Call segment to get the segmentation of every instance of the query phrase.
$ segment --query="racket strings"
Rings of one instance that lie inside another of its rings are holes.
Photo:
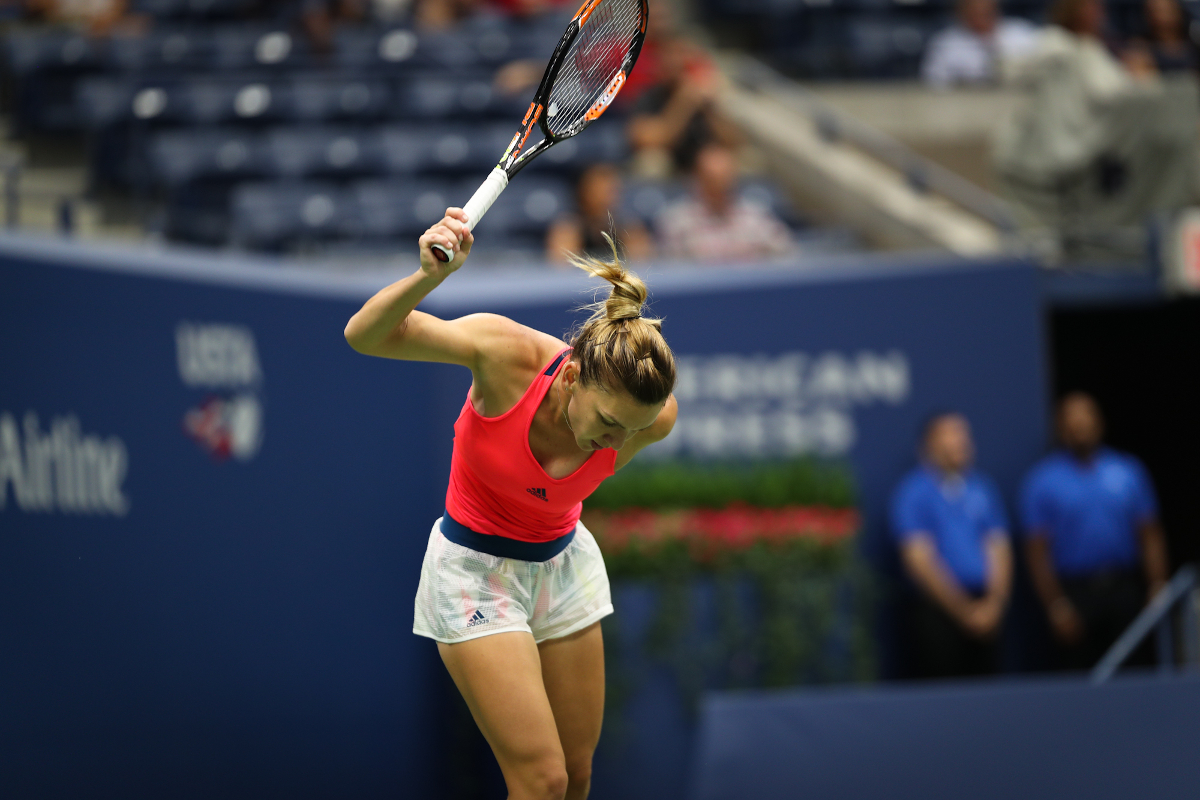
[[[642,25],[642,0],[603,0],[594,10],[572,44],[551,90],[547,113],[547,125],[557,133],[567,130],[582,121],[589,110],[603,95],[621,68]]]

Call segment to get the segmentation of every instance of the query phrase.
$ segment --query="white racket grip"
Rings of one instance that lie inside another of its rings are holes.
[[[463,209],[467,217],[467,224],[468,230],[473,230],[508,184],[508,174],[501,168],[496,166],[466,204]],[[436,244],[431,246],[445,257],[441,260],[448,261],[454,256],[445,247]]]
[[[509,181],[508,176],[504,169],[496,167],[470,199],[464,207],[464,211],[468,218],[468,229],[473,230],[499,196],[507,186]]]

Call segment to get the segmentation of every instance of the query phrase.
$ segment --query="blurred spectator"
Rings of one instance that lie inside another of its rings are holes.
[[[715,101],[721,88],[722,78],[714,63],[695,45],[680,35],[655,36],[649,44],[653,46],[653,59],[634,70],[649,68],[645,77],[651,77],[650,85],[640,87],[631,109],[632,116],[627,129],[634,156],[634,169],[640,177],[665,177],[673,172],[689,170],[699,149],[708,141],[717,141],[732,147],[740,143],[741,137],[737,127],[716,108]]]
[[[299,9],[299,22],[314,54],[324,55],[332,52],[335,29],[340,25],[359,23],[366,19],[368,14],[367,0],[302,0]]]
[[[1036,42],[1037,27],[1022,18],[1001,18],[997,0],[958,0],[956,8],[956,22],[933,37],[926,52],[921,69],[923,77],[928,84],[941,88],[957,84],[993,83],[999,80],[999,61],[1019,56],[1032,50]]]
[[[509,15],[521,18],[528,18],[559,9],[564,9],[569,6],[573,9],[574,0],[487,0],[487,5]]]
[[[138,35],[148,29],[150,22],[148,16],[131,14],[129,0],[25,0],[26,16],[35,20],[55,24],[62,24],[81,29],[89,35],[103,36],[118,32]]]
[[[601,163],[589,167],[580,177],[577,187],[578,213],[560,218],[546,232],[546,257],[549,262],[566,262],[567,253],[605,255],[611,255],[611,251],[602,234],[609,231],[623,246],[626,254],[632,259],[641,259],[653,255],[653,243],[644,226],[637,220],[613,216],[613,210],[619,209],[621,202],[621,177],[613,165]]]
[[[1041,460],[1027,476],[1022,492],[1022,514],[1031,576],[1058,645],[1060,668],[1081,670],[1091,668],[1140,612],[1143,606],[1167,581],[1168,566],[1165,539],[1160,526],[1154,489],[1143,465],[1134,457],[1102,446],[1103,420],[1095,400],[1085,393],[1072,393],[1061,400],[1057,420],[1061,449]]]
[[[1033,53],[1004,63],[1006,75],[1011,82],[1031,89],[1031,102],[1022,107],[1017,115],[1018,139],[1001,141],[998,156],[1032,178],[1053,179],[1057,174],[1084,166],[1107,148],[1113,106],[1124,97],[1151,90],[1152,65],[1135,59],[1135,73],[1112,56],[1101,36],[1107,20],[1101,0],[1057,0],[1050,13],[1054,24],[1044,30]]]
[[[1145,51],[1129,50],[1122,62],[1113,56],[1102,37],[1106,17],[1101,0],[1057,0],[1051,11],[1052,23],[1039,36],[1037,48],[1028,56],[1003,63],[1006,79],[1025,93],[1023,99],[997,131],[994,154],[997,171],[1008,191],[1037,225],[1059,228],[1065,246],[1093,235],[1102,237],[1120,226],[1141,226],[1148,215],[1180,208],[1191,202],[1196,194],[1198,163],[1195,131],[1200,122],[1194,82],[1160,82],[1153,61]]]
[[[1134,40],[1131,48],[1144,51],[1159,73],[1164,73],[1195,70],[1197,63],[1195,47],[1189,36],[1187,19],[1177,0],[1145,0],[1144,8],[1145,24],[1144,34]]]
[[[470,17],[476,12],[478,5],[477,0],[415,0],[415,6],[413,12],[414,23],[417,28],[427,31],[436,31],[449,29]]]
[[[700,149],[695,159],[692,196],[668,207],[661,213],[658,224],[662,250],[670,257],[703,261],[736,261],[759,260],[792,252],[795,246],[790,230],[769,208],[740,195],[738,191],[739,176],[735,153],[728,146],[713,142]]]
[[[891,529],[899,545],[903,565],[919,591],[910,615],[914,663],[919,678],[988,674],[996,670],[996,642],[1011,589],[1012,555],[1003,505],[990,479],[971,468],[974,454],[969,425],[962,415],[947,412],[931,419],[924,432],[922,464],[902,481],[891,500]]]

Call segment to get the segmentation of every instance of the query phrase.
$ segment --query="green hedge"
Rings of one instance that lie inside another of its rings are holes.
[[[596,525],[596,536],[612,579],[653,587],[656,598],[654,618],[643,640],[624,641],[612,617],[606,619],[605,631],[608,690],[606,729],[621,739],[622,706],[638,693],[645,676],[630,671],[620,652],[625,648],[643,649],[651,662],[671,668],[688,709],[695,711],[704,690],[871,680],[876,671],[870,617],[873,589],[868,573],[859,560],[853,531],[832,539],[798,536],[709,550],[707,557],[698,559],[691,536],[632,538],[606,542],[603,526]],[[856,505],[857,489],[845,463],[809,458],[769,462],[636,461],[603,483],[584,506],[598,512],[645,509],[661,512],[727,508],[736,503],[758,508],[805,507],[852,510]],[[695,603],[704,584],[715,588],[717,624],[702,622]],[[709,535],[715,531],[682,531],[686,534]],[[724,542],[717,529],[713,544]]]
[[[635,461],[604,482],[586,502],[588,508],[615,510],[630,507],[658,509],[681,508],[722,508],[736,502],[762,507],[777,507],[791,505],[811,505],[841,508],[855,506],[856,491],[850,472],[843,464],[811,458],[774,462],[755,462]]]

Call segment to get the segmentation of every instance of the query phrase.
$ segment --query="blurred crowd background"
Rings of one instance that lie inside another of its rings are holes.
[[[25,185],[33,192],[37,166],[75,167],[77,209],[58,214],[90,214],[88,225],[206,246],[345,257],[411,252],[411,242],[450,205],[461,205],[504,149],[573,7],[547,2],[477,3],[425,0],[387,4],[351,3],[247,2],[7,6],[11,19],[5,49],[14,152],[26,155]],[[601,230],[614,230],[634,256],[734,258],[722,230],[750,224],[774,254],[792,252],[807,225],[777,183],[741,169],[743,135],[716,106],[722,80],[710,56],[684,35],[666,9],[657,9],[639,67],[602,125],[539,160],[479,230],[493,261],[564,262],[564,251],[602,248]],[[702,227],[711,234],[703,242],[688,234]]]
[[[601,230],[615,230],[632,256],[726,262],[883,249],[937,248],[970,255],[1016,251],[1047,260],[1144,266],[1196,193],[1195,27],[1177,0],[1015,0],[833,0],[699,0],[655,4],[648,41],[636,71],[602,124],[540,159],[480,229],[488,262],[563,263],[565,251],[602,247]],[[86,2],[3,3],[5,205],[9,225],[239,250],[298,254],[352,266],[365,258],[411,257],[411,242],[447,205],[463,203],[506,143],[573,6],[551,0],[342,0],[122,0]],[[763,246],[742,248],[726,233],[736,228]]]

